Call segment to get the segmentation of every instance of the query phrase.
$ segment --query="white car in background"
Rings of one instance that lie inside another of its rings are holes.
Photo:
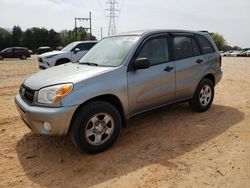
[[[246,56],[246,57],[250,57],[250,50],[248,50],[245,52]]]
[[[241,52],[242,51],[233,51],[229,53],[226,55],[230,57],[235,57],[239,55]]]
[[[80,60],[87,52],[89,50],[98,42],[96,41],[76,41],[78,42],[73,42],[68,45],[65,47],[60,51],[54,51],[45,53],[38,56],[39,66],[40,69],[46,69],[55,66],[63,64],[70,62],[76,62]]]

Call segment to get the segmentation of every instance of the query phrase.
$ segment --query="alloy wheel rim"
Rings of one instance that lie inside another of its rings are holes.
[[[109,114],[105,113],[98,113],[91,117],[87,123],[87,125],[85,128],[85,137],[90,144],[93,145],[100,145],[106,142],[110,138],[114,131],[114,120]]]
[[[208,85],[206,85],[201,89],[199,97],[200,104],[204,107],[205,107],[210,103],[212,96],[212,90],[210,86]]]

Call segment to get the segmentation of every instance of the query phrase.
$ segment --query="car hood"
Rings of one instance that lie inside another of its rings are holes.
[[[38,56],[41,57],[45,57],[53,55],[58,55],[66,52],[64,51],[58,51],[54,50],[56,51],[47,52],[40,55]]]
[[[43,70],[30,76],[24,83],[24,85],[34,90],[38,90],[44,87],[63,83],[76,83],[78,82],[92,77],[106,72],[112,69],[114,69],[114,67],[100,67],[85,65],[77,63],[68,63],[62,65]]]

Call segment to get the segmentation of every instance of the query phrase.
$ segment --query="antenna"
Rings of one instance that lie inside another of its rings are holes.
[[[109,4],[109,8],[105,10],[108,11],[109,11],[109,13],[107,17],[109,17],[109,23],[108,36],[112,36],[116,34],[116,25],[115,18],[119,16],[116,15],[116,12],[120,11],[120,10],[116,8],[118,4],[117,0],[108,0],[107,3],[108,6]]]

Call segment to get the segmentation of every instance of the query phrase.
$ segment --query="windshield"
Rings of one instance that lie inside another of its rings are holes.
[[[128,54],[130,50],[135,43],[139,38],[139,36],[119,36],[115,37],[112,37],[103,39],[103,40],[98,43],[88,52],[82,58],[79,62],[82,63],[94,64],[97,66],[120,66],[123,61]]]
[[[62,49],[61,51],[70,51],[79,43],[74,42],[72,43],[71,43]]]

